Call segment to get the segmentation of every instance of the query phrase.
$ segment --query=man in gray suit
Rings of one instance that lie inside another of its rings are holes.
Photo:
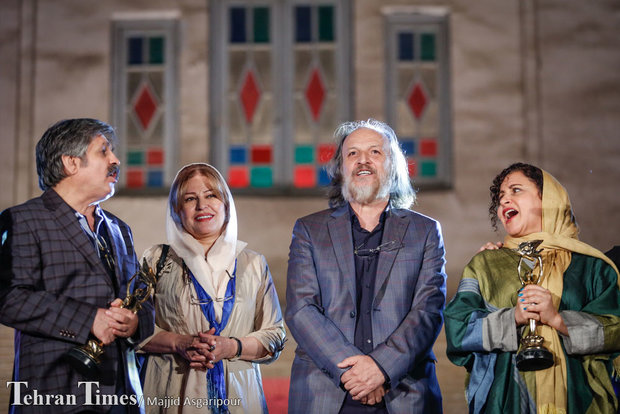
[[[445,253],[439,222],[409,210],[415,198],[408,174],[406,161],[393,130],[383,122],[371,120],[341,124],[335,134],[339,144],[330,166],[331,184],[329,209],[299,219],[294,227],[288,263],[286,321],[298,345],[292,368],[289,401],[289,413],[438,413],[442,411],[440,390],[436,379],[432,347],[441,329],[446,295]]]
[[[36,163],[42,195],[4,211],[0,216],[0,322],[15,329],[15,355],[10,412],[138,412],[140,386],[132,346],[153,333],[154,322],[152,303],[147,302],[137,314],[120,306],[130,278],[139,269],[130,229],[123,221],[99,207],[99,203],[113,195],[119,172],[119,161],[112,151],[116,138],[112,126],[94,119],[71,119],[58,122],[45,132],[36,147]],[[101,376],[91,381],[79,374],[64,360],[67,351],[86,343],[92,337],[105,345],[101,363]]]

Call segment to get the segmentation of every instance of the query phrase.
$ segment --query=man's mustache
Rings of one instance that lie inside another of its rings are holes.
[[[108,167],[108,176],[117,176],[119,175],[120,169],[119,165],[115,164]]]
[[[367,170],[374,174],[378,173],[377,172],[376,169],[371,166],[368,164],[363,164],[354,169],[352,175],[357,175],[360,171],[365,170]]]

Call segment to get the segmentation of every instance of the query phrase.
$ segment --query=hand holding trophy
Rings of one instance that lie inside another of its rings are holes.
[[[65,360],[77,371],[85,377],[89,379],[96,379],[100,377],[101,373],[100,367],[101,357],[104,352],[103,343],[97,339],[89,339],[85,345],[75,347],[69,351],[64,356]],[[157,280],[157,276],[144,260],[138,272],[132,276],[127,285],[127,294],[120,307],[124,308],[136,313],[141,309],[143,303],[149,299],[155,290]],[[130,293],[131,284],[135,281],[133,293]]]
[[[544,347],[544,338],[536,334],[536,321],[533,319],[529,319],[529,325],[530,331],[526,336],[521,339],[522,348],[518,353],[516,357],[516,364],[518,369],[522,371],[533,371],[545,369],[553,366],[554,362],[553,354]],[[522,286],[539,283],[543,275],[543,263],[540,253],[542,249],[536,250],[543,240],[535,240],[521,243],[515,251],[521,256],[519,262],[517,270]],[[535,274],[536,266],[538,264],[538,272]]]

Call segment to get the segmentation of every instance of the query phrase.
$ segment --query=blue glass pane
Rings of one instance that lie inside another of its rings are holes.
[[[159,170],[152,170],[154,171],[149,171],[147,177],[147,186],[150,187],[163,187],[163,171]]]
[[[128,65],[140,64],[144,63],[143,62],[143,37],[133,37],[128,39]]]
[[[297,6],[295,9],[295,38],[296,42],[310,42],[312,39],[311,11],[311,7],[307,6]]]
[[[416,142],[412,140],[410,140],[402,139],[400,143],[402,149],[406,156],[410,156],[415,155],[416,151]]]
[[[321,186],[325,186],[329,185],[330,181],[331,181],[325,169],[325,167],[321,167],[318,173],[318,184]]]
[[[246,12],[245,8],[239,7],[234,7],[230,9],[230,43],[245,43],[247,38],[246,33]]]
[[[412,61],[414,58],[414,37],[413,33],[398,33],[398,55],[400,61]]]
[[[230,164],[235,165],[242,164],[246,164],[247,162],[247,152],[246,147],[242,146],[231,146],[230,149]]]

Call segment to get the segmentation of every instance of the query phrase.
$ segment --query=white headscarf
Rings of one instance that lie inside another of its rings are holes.
[[[205,163],[194,163],[183,166],[175,178],[175,182],[178,178],[178,174],[184,169],[194,165],[200,165],[210,167],[219,177],[224,191],[229,200],[228,222],[224,230],[211,247],[209,251],[179,224],[175,222],[171,214],[170,203],[168,203],[166,218],[166,230],[168,242],[178,256],[182,258],[198,282],[214,301],[214,311],[217,320],[221,322],[223,301],[230,276],[235,272],[235,259],[238,253],[244,249],[247,243],[237,240],[237,216],[234,202],[226,182],[218,171],[210,165]]]

